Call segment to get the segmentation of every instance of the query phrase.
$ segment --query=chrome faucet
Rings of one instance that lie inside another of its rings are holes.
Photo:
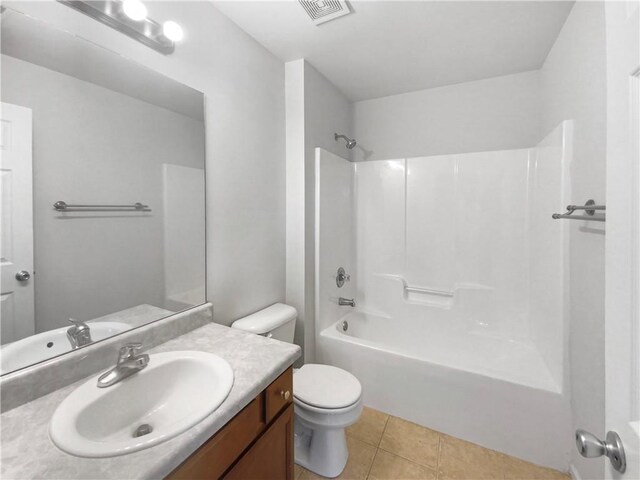
[[[143,347],[141,343],[131,343],[121,347],[119,352],[116,366],[107,372],[103,374],[98,378],[97,385],[100,388],[105,388],[115,384],[145,368],[149,362],[149,354],[134,354]]]
[[[355,299],[349,299],[341,297],[339,297],[338,302],[339,305],[342,306],[346,306],[355,307]]]
[[[73,349],[77,349],[78,348],[92,343],[90,328],[87,324],[82,321],[71,318],[68,321],[74,325],[67,330],[67,337],[70,342]]]

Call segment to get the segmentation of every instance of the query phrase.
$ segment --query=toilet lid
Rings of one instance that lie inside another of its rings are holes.
[[[357,378],[347,371],[332,366],[316,364],[306,364],[294,373],[293,382],[294,396],[299,400],[309,405],[320,408],[333,409],[343,408],[352,405],[358,401],[362,393],[361,385]]]

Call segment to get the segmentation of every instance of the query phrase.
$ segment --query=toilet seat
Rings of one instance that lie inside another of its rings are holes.
[[[339,368],[327,365],[315,364],[306,364],[294,373],[293,382],[294,399],[302,406],[318,412],[323,411],[347,410],[360,400],[362,392],[361,385],[357,378],[348,372]]]
[[[308,404],[295,397],[294,394],[294,405],[303,409],[307,411],[319,414],[332,415],[338,415],[344,413],[348,413],[359,405],[359,400],[353,404],[346,407],[341,408],[337,409],[330,409],[318,407]]]

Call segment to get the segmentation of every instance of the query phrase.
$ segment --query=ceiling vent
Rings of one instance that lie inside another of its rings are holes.
[[[341,17],[350,13],[350,9],[344,0],[298,0],[316,26],[335,19]]]

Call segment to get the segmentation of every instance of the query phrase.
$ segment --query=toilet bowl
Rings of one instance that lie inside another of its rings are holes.
[[[346,441],[345,428],[356,422],[362,413],[361,384],[352,374],[333,366],[314,364],[306,364],[300,369],[294,372],[293,383],[295,418],[295,460],[297,464],[320,475],[327,477],[337,477],[344,469],[348,459],[348,452]]]
[[[346,442],[345,428],[356,422],[362,413],[362,388],[357,378],[345,370],[333,366],[316,364],[305,364],[299,369],[294,369],[293,382],[293,395],[295,418],[295,463],[319,475],[327,477],[337,477],[344,469],[348,459],[348,450]],[[292,343],[297,313],[293,307],[278,303],[258,312],[238,320],[231,325],[234,328]]]

